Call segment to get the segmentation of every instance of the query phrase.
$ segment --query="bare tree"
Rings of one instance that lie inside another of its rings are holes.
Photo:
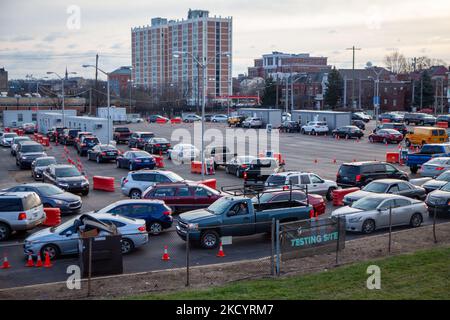
[[[393,73],[396,74],[408,72],[408,65],[406,57],[398,51],[395,51],[390,54],[385,56],[384,61],[385,64],[388,70]]]

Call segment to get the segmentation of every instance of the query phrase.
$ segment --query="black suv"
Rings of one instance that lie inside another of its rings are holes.
[[[392,178],[393,179],[400,179],[406,181],[410,180],[407,173],[399,170],[392,165],[387,163],[374,161],[370,161],[366,162],[345,163],[341,166],[338,172],[336,181],[339,186],[344,188],[349,187],[358,187],[360,188],[375,180]]]
[[[428,114],[422,113],[406,113],[404,116],[404,121],[407,125],[412,124],[424,126],[422,125],[435,125],[436,123],[436,118],[433,116]]]
[[[100,144],[100,143],[99,139],[95,136],[87,135],[81,137],[81,139],[77,142],[75,146],[77,150],[77,153],[81,156],[86,156],[89,150],[93,149],[96,145]]]
[[[78,133],[82,130],[79,129],[64,129],[62,133],[58,136],[59,140],[59,144],[60,143],[64,145],[73,145]]]
[[[150,132],[134,132],[130,137],[129,141],[128,142],[128,146],[131,148],[136,148],[143,149],[146,143],[155,136],[154,133]]]
[[[335,137],[350,139],[351,138],[355,138],[359,139],[364,136],[364,134],[362,130],[355,126],[344,126],[336,129],[332,131],[332,136]]]
[[[375,133],[380,130],[387,129],[392,129],[398,131],[404,135],[406,135],[409,131],[407,127],[404,123],[383,123],[375,128],[373,132]]]
[[[450,183],[447,183],[439,189],[429,193],[425,201],[428,207],[429,213],[432,217],[434,214],[435,211],[437,216],[444,216],[449,217],[450,209]]]
[[[83,195],[88,195],[89,191],[89,181],[78,170],[75,166],[71,165],[50,165],[43,173],[43,182],[51,183],[66,191],[74,193],[80,193]]]
[[[20,167],[20,169],[30,168],[33,161],[37,158],[48,156],[45,152],[44,147],[40,144],[36,142],[32,141],[26,141],[19,144],[16,153],[16,165]]]

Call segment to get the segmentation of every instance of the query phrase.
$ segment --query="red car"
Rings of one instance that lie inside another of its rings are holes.
[[[291,191],[282,191],[276,192],[276,190],[267,190],[267,193],[262,193],[259,199],[259,203],[267,203],[287,201],[291,198]],[[314,211],[317,215],[321,215],[325,213],[326,209],[326,204],[324,199],[322,196],[314,194],[308,194],[308,200],[311,206],[313,207]],[[297,201],[306,202],[307,198],[305,193],[302,191],[292,191],[292,199]],[[258,202],[258,199],[255,197],[251,200],[256,203]]]
[[[375,132],[370,135],[369,136],[369,140],[371,143],[378,142],[382,142],[386,144],[389,143],[399,143],[403,140],[404,136],[399,131],[392,129],[383,129]]]
[[[223,196],[220,192],[209,187],[195,182],[182,182],[178,183],[160,183],[146,190],[143,196],[143,199],[152,199],[163,200],[167,206],[169,206],[173,211],[178,213],[207,207]]]

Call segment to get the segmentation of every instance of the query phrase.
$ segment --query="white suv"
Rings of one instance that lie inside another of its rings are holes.
[[[243,120],[242,126],[245,128],[262,128],[263,124],[261,118],[255,117],[249,117],[251,118],[247,118],[244,122]]]
[[[121,190],[124,195],[129,197],[133,199],[141,199],[142,194],[149,188],[159,183],[172,183],[184,181],[184,179],[175,173],[168,171],[146,170],[137,171],[129,172],[127,176],[122,178],[121,183]]]
[[[301,133],[306,134],[312,135],[321,134],[328,134],[329,130],[329,129],[326,122],[318,121],[310,121],[305,125],[301,127]]]
[[[46,217],[40,198],[35,192],[0,192],[0,241],[8,239],[13,231],[24,231],[32,229],[41,224],[45,221]]]
[[[332,200],[332,191],[338,189],[338,187],[335,181],[327,180],[323,179],[315,173],[303,172],[284,172],[282,173],[277,173],[273,174],[267,179],[265,183],[265,187],[272,188],[276,187],[289,186],[299,187],[307,189],[309,193],[319,194],[323,196],[326,196],[327,200]]]

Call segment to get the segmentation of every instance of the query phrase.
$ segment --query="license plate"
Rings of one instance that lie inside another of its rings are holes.
[[[149,163],[149,160],[144,160],[144,163]]]

